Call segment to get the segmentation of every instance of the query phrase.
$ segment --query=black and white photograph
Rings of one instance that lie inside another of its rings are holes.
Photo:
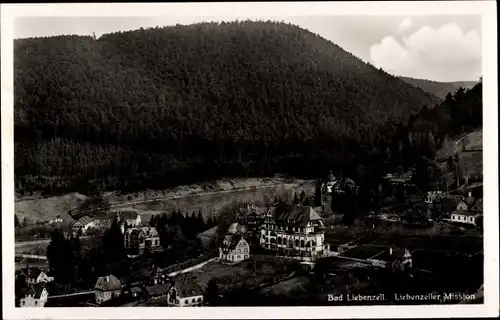
[[[46,317],[61,319],[111,317],[132,318],[181,316],[185,318],[256,317],[269,318],[351,316],[363,314],[355,307],[386,306],[375,314],[391,316],[392,306],[403,306],[398,315],[417,316],[422,307],[450,307],[447,312],[426,314],[498,315],[498,198],[496,16],[493,1],[428,2],[308,3],[58,4],[2,5],[2,171],[3,281],[3,303],[12,319]],[[295,306],[328,308],[295,311]],[[188,307],[180,310],[146,307]]]

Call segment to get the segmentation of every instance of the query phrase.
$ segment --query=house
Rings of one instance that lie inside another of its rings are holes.
[[[237,222],[234,222],[236,223],[232,223],[228,228],[228,231],[226,231],[230,234],[245,234],[248,230],[246,226],[241,224]]]
[[[468,210],[468,206],[466,202],[464,200],[460,201],[457,205],[456,210],[459,211],[466,211]]]
[[[135,254],[138,255],[143,253],[144,252],[145,244],[145,238],[146,236],[143,230],[138,228],[132,228],[127,230],[126,229],[124,236],[124,246],[127,251],[131,254]]]
[[[91,217],[87,216],[83,216],[75,222],[72,229],[73,229],[73,233],[78,234],[85,234],[87,230],[94,227],[95,223]]]
[[[328,251],[328,245],[324,243],[324,224],[322,219],[312,207],[308,206],[278,206],[270,209],[266,215],[264,223],[261,227],[261,232],[260,243],[263,248],[273,250],[280,251],[286,254],[296,254],[313,257],[323,254],[324,251]]]
[[[156,228],[154,227],[143,227],[142,230],[144,234],[144,245],[145,249],[151,250],[155,250],[159,248],[160,246],[160,239],[159,234]]]
[[[153,267],[153,271],[148,272],[149,279],[149,283],[152,285],[164,284],[168,281],[168,277],[163,268],[157,267]]]
[[[109,275],[98,278],[98,279],[94,288],[95,292],[95,300],[98,305],[106,301],[117,298],[121,295],[121,291],[122,287],[120,280],[113,275]]]
[[[167,300],[169,306],[182,307],[199,307],[203,305],[203,291],[195,279],[189,278],[185,276],[181,277],[174,282],[170,288],[167,294]]]
[[[470,224],[475,226],[479,225],[479,219],[481,215],[477,212],[461,210],[457,210],[451,213],[451,221],[459,223]]]
[[[412,267],[412,256],[409,250],[405,248],[397,247],[393,247],[389,248],[389,256],[391,260],[390,261],[393,269],[394,268],[403,270],[407,270]]]
[[[425,203],[431,205],[435,203],[437,199],[441,197],[442,194],[443,196],[443,192],[439,190],[435,190],[431,191],[428,191],[425,199]]]
[[[42,269],[35,267],[23,270],[26,279],[26,283],[29,285],[41,283],[46,283],[54,281],[54,277],[49,277]]]
[[[94,217],[95,227],[102,230],[109,229],[111,226],[115,218],[115,215],[102,214],[98,214]]]
[[[159,284],[145,287],[142,293],[144,300],[155,299],[159,298],[160,297],[167,296],[168,293],[172,286],[173,285],[169,282],[167,283]]]
[[[128,227],[136,227],[141,225],[141,217],[136,211],[132,210],[125,210],[121,211],[115,211],[116,216],[119,222],[123,222],[127,224]]]
[[[43,284],[35,284],[30,286],[24,297],[20,299],[20,307],[44,307],[47,301],[48,297],[48,292]]]
[[[49,221],[50,224],[60,224],[64,222],[63,218],[59,215],[58,214],[55,218]]]
[[[229,234],[226,235],[220,248],[219,249],[219,257],[222,261],[233,262],[239,262],[248,259],[250,255],[250,247],[247,241],[241,235],[237,234]]]

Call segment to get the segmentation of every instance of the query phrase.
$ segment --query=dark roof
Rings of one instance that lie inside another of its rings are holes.
[[[83,216],[79,219],[78,219],[77,223],[79,223],[83,225],[84,226],[92,222],[92,218],[88,216]]]
[[[37,267],[32,267],[27,270],[24,271],[25,275],[29,278],[35,279],[44,271]]]
[[[471,206],[475,204],[476,200],[474,197],[466,197],[463,201],[469,206]]]
[[[44,289],[45,288],[43,284],[35,284],[31,286],[30,287],[26,293],[26,296],[31,296],[35,299],[39,299]]]
[[[240,235],[233,234],[229,234],[225,236],[224,241],[222,245],[223,248],[228,248],[231,250],[235,248],[238,244],[242,238],[242,236]],[[227,245],[223,244],[225,243],[229,243]]]
[[[109,276],[100,277],[97,281],[95,288],[97,290],[107,291],[120,290],[121,288],[121,284],[120,280],[113,275],[109,275]]]
[[[308,206],[280,206],[271,208],[271,212],[274,219],[278,222],[287,223],[288,220],[292,220],[294,221],[293,225],[300,226],[305,226],[309,221],[320,220],[322,219],[318,214],[312,207]]]
[[[132,237],[139,237],[142,232],[144,235],[144,231],[142,229],[132,228],[133,229],[128,229],[126,232]]]
[[[179,297],[184,298],[182,297],[187,297],[203,295],[204,292],[196,280],[183,275],[175,279],[174,280],[174,286],[178,293]]]
[[[173,284],[167,283],[166,284],[162,284],[151,286],[146,287],[145,289],[148,295],[151,296],[158,296],[166,294],[170,289],[172,285]]]
[[[478,215],[477,212],[473,212],[462,210],[456,210],[451,213],[453,215],[470,216],[474,216]]]
[[[458,199],[454,197],[443,197],[441,201],[442,210],[446,212],[450,212],[453,211],[460,202],[460,199]]]

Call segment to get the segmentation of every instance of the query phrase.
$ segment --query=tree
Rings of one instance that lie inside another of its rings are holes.
[[[314,199],[314,206],[317,207],[321,206],[322,202],[322,183],[320,179],[319,178],[316,182],[315,186]]]
[[[106,264],[118,262],[125,260],[127,256],[125,251],[124,244],[124,238],[122,234],[117,220],[115,219],[112,223],[111,227],[106,231],[103,237],[102,242],[102,250],[105,261]]]
[[[215,278],[211,278],[213,279],[210,279],[207,285],[207,287],[205,295],[205,300],[209,306],[217,306],[217,302],[219,301],[219,291],[217,282]]]
[[[47,257],[49,265],[50,274],[54,276],[54,280],[62,284],[70,284],[75,281],[74,266],[75,268],[74,259],[74,255],[71,244],[58,229],[51,233],[51,240],[47,250]]]

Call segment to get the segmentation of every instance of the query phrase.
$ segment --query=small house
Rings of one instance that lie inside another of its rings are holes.
[[[26,279],[26,283],[29,285],[41,283],[46,283],[54,281],[54,277],[49,277],[42,269],[35,267],[27,269],[24,270],[24,274]]]
[[[155,299],[159,298],[160,297],[167,296],[168,293],[173,284],[169,283],[162,283],[164,284],[159,284],[151,286],[147,286],[142,292],[144,300]]]
[[[186,277],[182,277],[174,282],[169,290],[167,294],[167,300],[169,306],[182,307],[198,307],[203,305],[203,291],[195,279],[190,278]]]
[[[145,248],[150,250],[154,250],[160,247],[160,239],[159,234],[156,228],[154,227],[143,227],[142,230],[144,234],[144,238]]]
[[[124,238],[124,245],[125,249],[131,253],[137,254],[141,254],[144,250],[145,244],[145,234],[143,230],[141,229],[136,228],[132,228],[125,231]]]
[[[91,217],[87,216],[83,216],[74,223],[73,228],[73,232],[76,234],[85,234],[87,230],[94,227],[95,226],[95,222]]]
[[[108,275],[99,278],[96,283],[95,288],[95,299],[97,304],[100,304],[106,301],[117,298],[121,295],[121,290],[122,288],[120,280],[113,275]]]
[[[43,284],[35,284],[30,286],[24,297],[20,299],[20,307],[44,307],[47,301],[48,297],[48,292]]]
[[[49,221],[50,224],[62,224],[64,222],[63,218],[59,215],[58,214],[55,218]]]
[[[219,249],[219,257],[222,261],[233,262],[239,262],[248,259],[250,254],[250,247],[247,241],[240,235],[231,234],[226,235],[220,248]]]

